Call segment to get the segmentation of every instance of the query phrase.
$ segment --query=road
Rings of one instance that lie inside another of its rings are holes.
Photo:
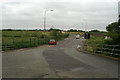
[[[75,35],[73,34],[71,34],[68,38],[62,41],[61,41],[56,45],[49,45],[41,46],[33,48],[25,49],[21,49],[13,51],[6,52],[2,54],[2,58],[3,65],[2,63],[3,69],[3,78],[118,78],[118,61],[113,60],[103,57],[93,55],[80,52],[75,49],[78,47],[76,46],[81,44],[81,39],[75,39]]]

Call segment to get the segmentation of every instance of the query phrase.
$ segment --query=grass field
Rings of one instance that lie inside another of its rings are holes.
[[[97,37],[92,35],[91,34],[90,39],[87,40],[87,44],[88,46],[87,51],[92,52],[95,50],[97,45],[103,45],[104,43],[104,37]]]
[[[101,34],[95,33],[97,34],[91,34],[90,39],[87,39],[87,45],[86,50],[87,52],[100,54],[108,56],[117,57],[117,59],[120,52],[120,46],[118,45],[110,45],[105,42],[109,42],[107,41],[111,40],[111,38],[105,39],[106,32],[104,35],[103,33]]]
[[[15,31],[2,31],[2,50],[4,51],[14,49],[24,48],[33,47],[45,44],[49,44],[48,43],[50,39],[55,39],[57,41],[65,38],[69,35],[66,33],[63,33],[65,34],[59,32],[55,32],[58,34],[54,36],[50,33],[53,33],[51,32],[46,31],[45,33],[42,31],[17,31],[13,30]]]

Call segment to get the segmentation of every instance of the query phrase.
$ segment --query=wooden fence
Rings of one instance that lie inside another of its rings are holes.
[[[97,45],[95,51],[94,49],[94,53],[103,54],[110,56],[112,56],[119,57],[120,55],[120,45]]]

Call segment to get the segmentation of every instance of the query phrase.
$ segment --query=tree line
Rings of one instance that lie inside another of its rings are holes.
[[[112,23],[107,26],[106,27],[107,32],[108,30],[108,34],[107,34],[111,39],[108,40],[107,43],[110,44],[120,45],[120,25],[119,27],[118,22],[114,22]]]

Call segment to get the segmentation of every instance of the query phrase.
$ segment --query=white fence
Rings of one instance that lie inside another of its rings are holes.
[[[94,53],[105,54],[111,56],[120,56],[120,45],[97,45],[96,47],[96,51],[95,49]]]

